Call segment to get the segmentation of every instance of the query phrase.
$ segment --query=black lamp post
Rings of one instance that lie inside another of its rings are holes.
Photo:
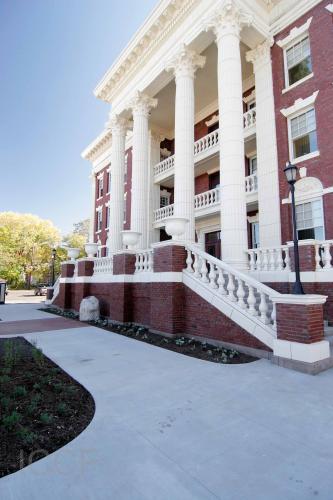
[[[54,247],[52,250],[52,265],[51,263],[52,269],[52,286],[54,286],[55,280],[55,262],[56,254],[56,250]]]
[[[295,281],[292,292],[294,294],[304,294],[304,292],[300,278],[299,252],[298,243],[298,239],[296,223],[296,218],[295,195],[295,185],[297,178],[298,168],[289,162],[284,170],[287,181],[290,185],[292,208],[293,237],[294,247],[294,253],[295,275]]]

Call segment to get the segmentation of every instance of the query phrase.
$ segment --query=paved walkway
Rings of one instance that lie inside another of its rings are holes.
[[[92,327],[27,334],[28,339],[36,339],[44,352],[86,387],[92,394],[96,403],[96,414],[88,428],[72,442],[51,455],[14,474],[0,480],[0,498],[6,500],[180,500],[262,500],[333,499],[333,369],[314,377],[280,368],[264,360],[245,365],[218,365],[184,356]]]

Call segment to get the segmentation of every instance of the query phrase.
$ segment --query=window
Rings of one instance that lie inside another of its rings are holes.
[[[253,99],[247,103],[247,111],[251,111],[249,110],[254,109],[256,108],[256,101],[257,100]]]
[[[112,192],[111,191],[111,171],[109,171],[108,174],[108,193]]]
[[[167,206],[171,203],[170,202],[171,193],[170,193],[165,189],[164,189],[160,191],[160,208]]]
[[[127,193],[125,193],[124,196],[124,212],[123,210],[124,223],[126,223],[127,215]]]
[[[322,199],[312,201],[296,205],[296,224],[298,235],[299,240],[309,239],[313,239],[324,240],[324,231],[323,216]]]
[[[285,56],[286,60],[286,82],[287,86],[290,86],[301,80],[312,73],[312,66],[309,37],[307,36],[300,41],[294,44],[293,46],[286,50]]]
[[[104,227],[109,228],[110,216],[110,206],[108,206],[110,205],[106,206],[106,226]]]
[[[259,235],[259,222],[254,222],[252,223],[251,224],[251,230],[252,244],[252,248],[259,248],[260,244]]]
[[[290,129],[292,144],[292,152],[293,160],[317,151],[318,147],[317,142],[316,121],[315,110],[312,109],[294,118],[290,119]]]
[[[101,198],[103,195],[103,177],[99,177],[101,178],[98,178],[98,198]]]
[[[98,209],[100,210],[97,210],[97,231],[101,231],[102,229],[102,209]]]
[[[209,190],[214,189],[220,186],[220,172],[218,171],[219,172],[215,172],[209,175]]]
[[[128,163],[128,152],[125,156],[125,160],[124,173],[124,183],[127,183],[127,179]]]
[[[254,156],[249,159],[249,175],[252,175],[257,173],[257,158],[258,157]]]

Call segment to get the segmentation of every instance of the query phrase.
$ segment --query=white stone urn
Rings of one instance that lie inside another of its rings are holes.
[[[88,257],[89,258],[93,258],[97,255],[98,251],[98,243],[90,242],[85,244],[85,251]]]
[[[174,216],[171,216],[165,219],[165,229],[166,233],[172,237],[172,240],[177,240],[177,238],[185,233],[186,225],[189,221],[187,218]]]
[[[122,232],[121,230],[123,244],[128,247],[129,246],[134,246],[137,244],[142,233],[140,232],[135,231],[131,230],[123,230]]]
[[[80,249],[78,248],[68,248],[67,250],[67,254],[71,261],[75,261],[78,257],[80,253]]]

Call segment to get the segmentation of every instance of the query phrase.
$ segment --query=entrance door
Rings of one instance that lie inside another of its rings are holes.
[[[208,254],[213,256],[219,259],[221,259],[221,232],[219,231],[213,231],[215,232],[206,233],[205,236],[205,250]]]

